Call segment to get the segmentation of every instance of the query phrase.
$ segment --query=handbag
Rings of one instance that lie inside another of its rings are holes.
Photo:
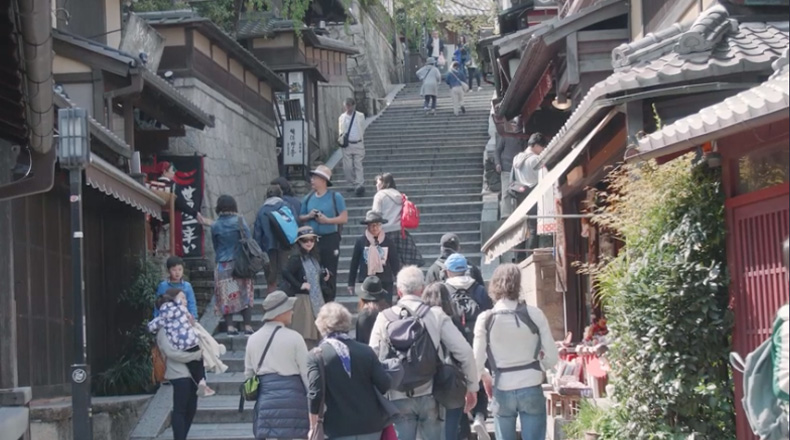
[[[350,132],[354,122],[355,121],[356,111],[354,111],[354,112],[344,135],[343,133],[338,141],[340,148],[347,148],[349,145],[349,140]]]
[[[466,379],[464,373],[449,355],[444,359],[438,359],[440,361],[433,379],[433,395],[437,402],[448,409],[455,409],[464,407],[467,388]],[[442,353],[447,351],[442,343]]]
[[[446,64],[446,60],[443,54],[441,52],[440,54],[437,61],[437,65],[442,66],[443,66]]]
[[[256,401],[258,396],[259,391],[260,381],[257,376],[257,373],[260,368],[276,334],[282,327],[280,326],[275,328],[266,345],[259,361],[254,375],[246,380],[240,387],[239,413],[243,412],[245,401]]]
[[[242,217],[238,215],[238,224],[240,235],[240,245],[237,253],[234,259],[233,277],[244,279],[254,278],[256,274],[264,270],[268,271],[270,263],[268,255],[262,251],[258,243],[250,236],[245,227]]]
[[[152,370],[152,380],[155,385],[161,383],[165,380],[166,364],[166,359],[164,355],[161,351],[158,346],[154,345],[151,350]]]
[[[321,397],[322,395],[316,426],[310,430],[309,440],[325,440],[324,425],[323,427],[325,409],[326,395],[326,381],[325,366],[321,347],[316,347],[313,351],[314,355],[316,356],[318,361],[319,373],[322,379],[321,382]]]

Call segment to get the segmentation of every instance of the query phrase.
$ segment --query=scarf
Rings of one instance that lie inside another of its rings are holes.
[[[351,361],[349,348],[343,341],[351,339],[348,334],[336,332],[328,335],[321,341],[321,344],[325,342],[332,346],[340,359],[344,369],[350,378],[351,376]]]
[[[385,234],[383,231],[375,238],[366,228],[365,235],[369,243],[369,248],[367,261],[368,269],[367,276],[372,276],[384,272],[384,264],[386,264],[386,260],[382,258],[382,253],[379,245],[385,238]]]

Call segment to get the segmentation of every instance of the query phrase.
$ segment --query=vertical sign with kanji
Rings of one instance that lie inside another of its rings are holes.
[[[161,155],[156,158],[158,162],[166,161],[172,163],[176,170],[175,181],[175,191],[177,198],[185,204],[200,212],[204,195],[204,179],[203,158],[199,156],[167,156]],[[176,216],[171,229],[176,235],[176,255],[186,258],[199,258],[204,256],[204,229],[197,219],[186,213],[177,210]]]
[[[307,165],[307,151],[304,120],[287,120],[283,122],[283,165]]]

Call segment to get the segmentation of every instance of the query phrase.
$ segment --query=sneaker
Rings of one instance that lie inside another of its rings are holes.
[[[478,86],[477,91],[482,91],[482,87],[480,86]]]
[[[213,396],[217,393],[207,385],[205,379],[198,384],[197,396],[200,397],[209,397]]]
[[[477,434],[477,440],[491,440],[490,435],[489,435],[486,427],[485,420],[482,414],[475,415],[474,421],[472,425],[472,430]]]
[[[430,112],[431,115],[436,115],[436,110],[434,109],[433,108]]]
[[[360,186],[355,189],[355,194],[357,197],[361,197],[364,196],[365,192],[365,188],[362,186]]]

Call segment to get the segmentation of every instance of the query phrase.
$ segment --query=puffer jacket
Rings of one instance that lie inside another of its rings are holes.
[[[260,381],[258,398],[254,407],[253,433],[256,439],[278,438],[289,439],[307,439],[309,430],[308,405],[307,393],[301,375],[281,376],[277,374],[265,374],[258,377]]]

